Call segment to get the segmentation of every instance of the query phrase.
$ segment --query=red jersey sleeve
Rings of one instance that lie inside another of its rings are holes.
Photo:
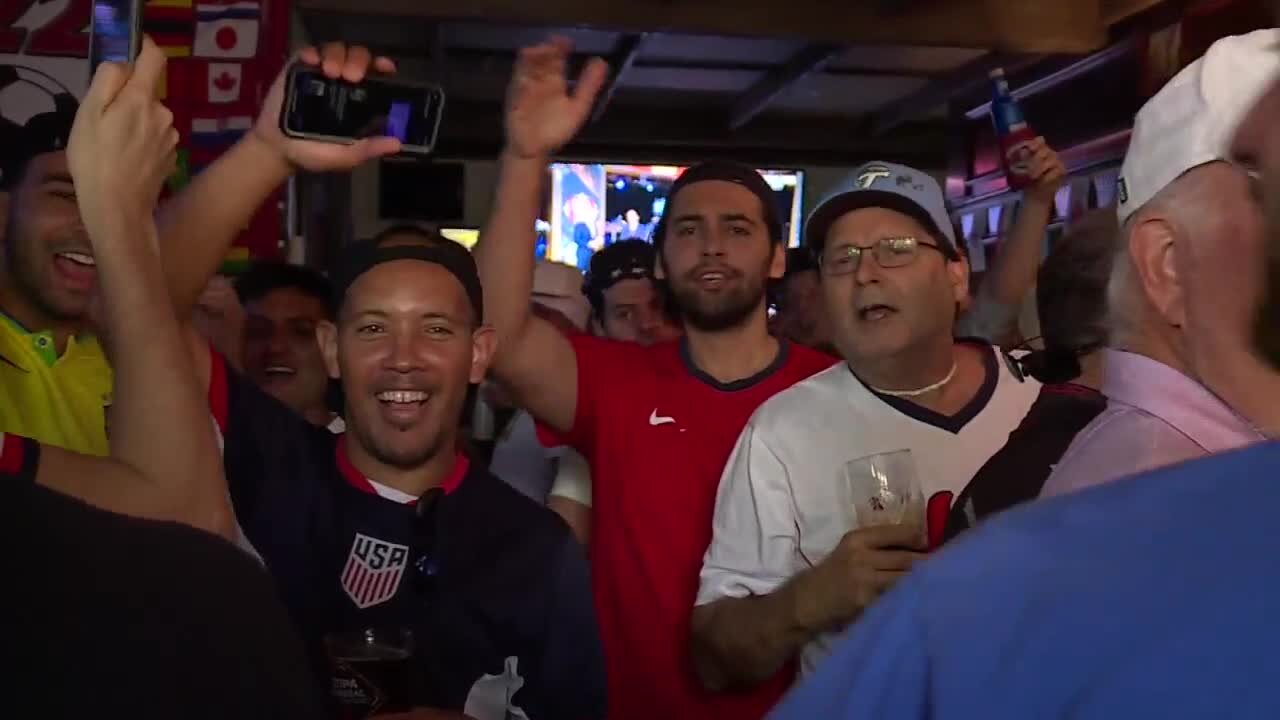
[[[578,335],[569,338],[575,354],[577,367],[577,401],[572,429],[558,438],[562,444],[568,445],[587,457],[592,457],[592,447],[601,426],[605,419],[604,410],[619,378],[626,377],[643,351],[639,346],[602,339],[588,335]],[[548,434],[540,431],[539,437],[545,447],[553,433]]]
[[[40,446],[38,442],[32,439],[16,435],[0,432],[0,482],[19,482],[34,483],[38,465]]]

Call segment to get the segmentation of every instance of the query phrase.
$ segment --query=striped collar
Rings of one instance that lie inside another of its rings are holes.
[[[399,490],[372,480],[355,468],[348,455],[346,448],[346,441],[348,436],[344,434],[337,439],[335,454],[338,468],[344,479],[353,487],[364,492],[376,495],[401,504],[416,504],[417,498]],[[439,487],[448,495],[459,487],[470,468],[470,460],[463,452],[457,452],[452,470],[442,481]]]

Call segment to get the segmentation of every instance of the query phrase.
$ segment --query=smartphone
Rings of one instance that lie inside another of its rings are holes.
[[[445,101],[444,90],[437,85],[415,84],[372,78],[354,84],[343,80],[328,78],[317,68],[296,63],[289,71],[280,122],[282,132],[290,137],[349,144],[360,139],[377,136],[390,136],[399,139],[404,153],[427,154],[434,150]]]
[[[133,63],[140,52],[142,41],[142,16],[143,0],[93,0],[90,28],[90,48],[89,57],[91,78],[101,62]]]

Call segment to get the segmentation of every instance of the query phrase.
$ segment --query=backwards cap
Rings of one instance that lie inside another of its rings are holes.
[[[677,196],[686,186],[705,181],[720,181],[733,183],[741,186],[756,195],[761,202],[763,215],[770,237],[775,242],[782,242],[782,222],[773,189],[756,170],[736,163],[721,161],[714,161],[693,166],[685,170],[674,183],[668,195],[666,210],[659,221],[654,234],[655,244],[660,248],[665,239],[669,217]]]
[[[443,237],[424,234],[424,238],[431,238],[428,243],[386,244],[382,238],[374,238],[355,242],[343,248],[333,277],[336,308],[341,308],[349,289],[360,276],[382,263],[405,259],[416,260],[437,265],[443,268],[455,277],[463,287],[473,309],[477,323],[483,322],[483,292],[474,258],[464,246]]]

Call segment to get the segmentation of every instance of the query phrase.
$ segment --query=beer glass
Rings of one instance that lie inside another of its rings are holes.
[[[918,525],[923,535],[925,524],[925,501],[910,449],[871,455],[848,462],[844,467],[844,484],[848,494],[848,504],[852,506],[854,529],[880,525],[909,524]]]
[[[350,631],[330,633],[324,639],[331,666],[331,693],[342,720],[362,720],[376,714],[410,711],[413,703],[414,669],[411,659],[414,649],[413,632],[403,628],[368,628]]]

